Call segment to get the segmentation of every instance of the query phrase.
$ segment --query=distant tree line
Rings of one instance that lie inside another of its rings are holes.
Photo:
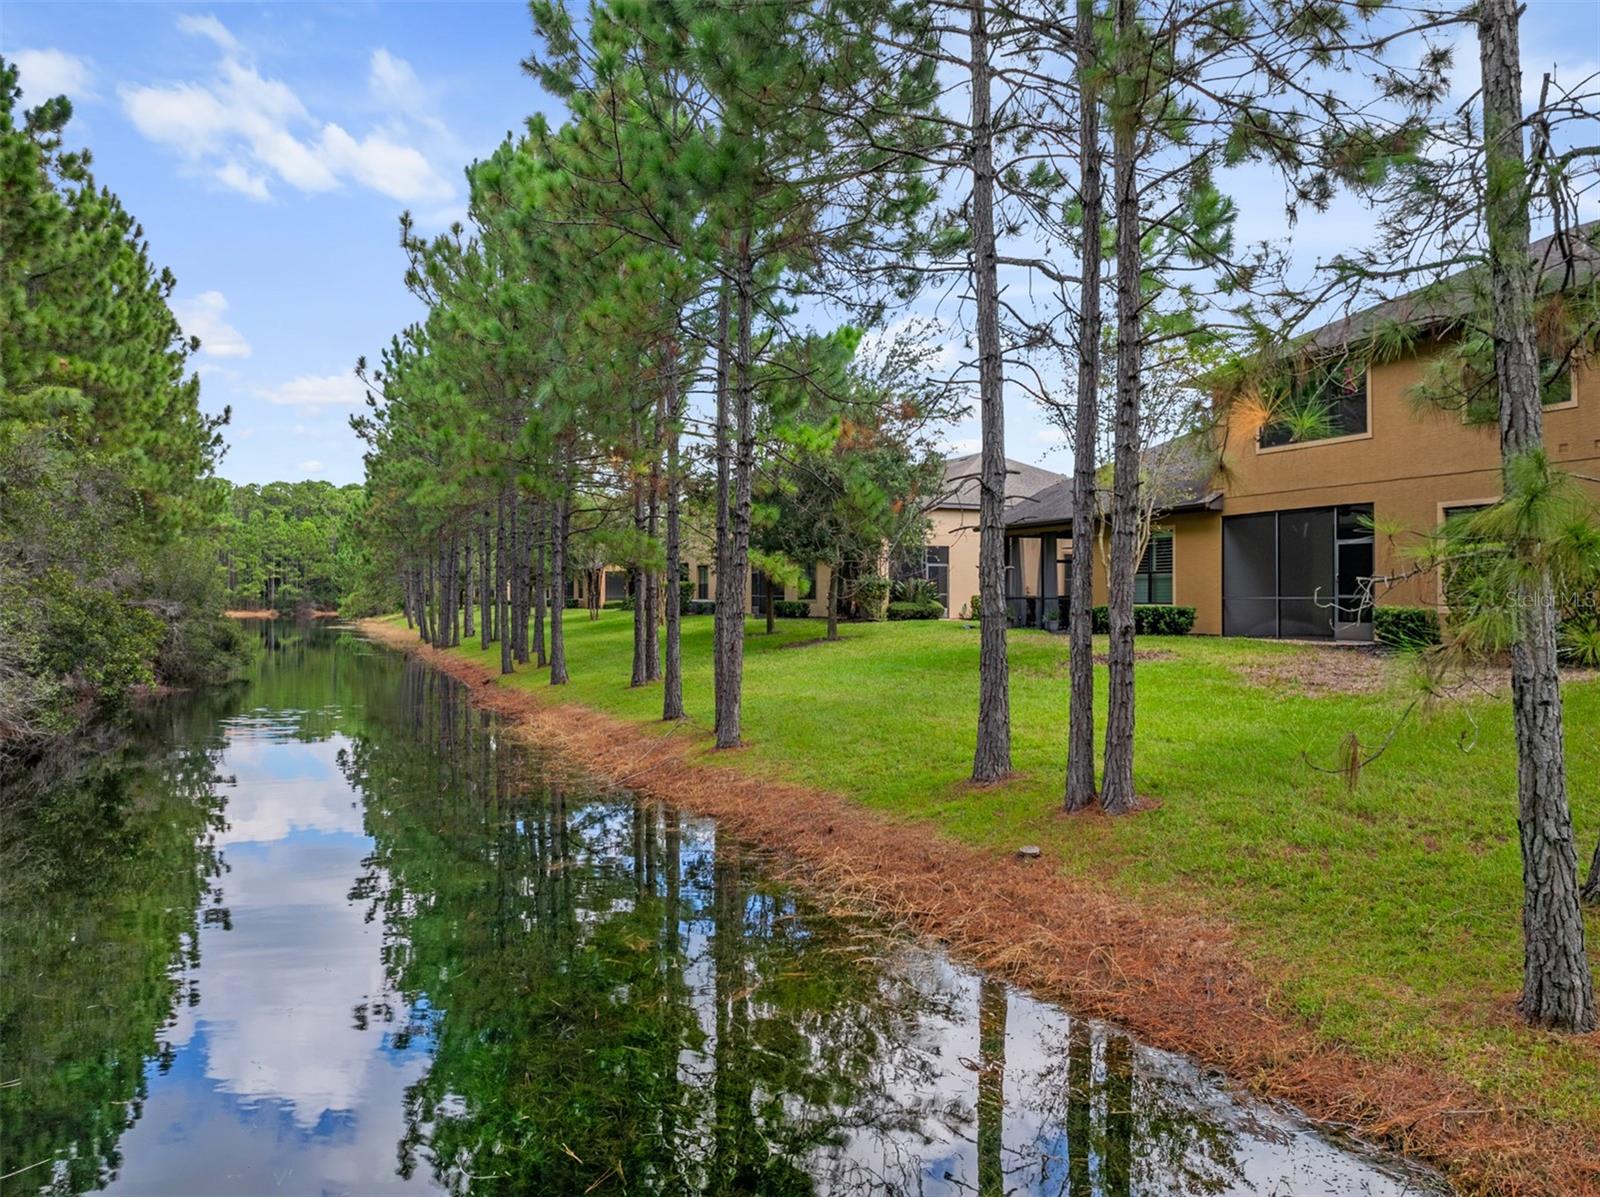
[[[17,69],[0,59],[0,511],[0,772],[30,759],[53,739],[122,704],[140,687],[191,685],[228,670],[237,651],[238,631],[220,616],[223,598],[210,534],[222,509],[226,486],[214,477],[228,414],[206,415],[199,407],[199,382],[188,363],[199,342],[184,335],[168,304],[176,279],[151,260],[142,228],[110,189],[94,181],[88,151],[68,151],[62,142],[72,105],[59,96],[23,112]]]
[[[237,485],[231,488],[221,524],[219,554],[230,609],[267,609],[284,612],[339,609],[357,584],[360,556],[355,523],[365,500],[360,484],[337,486],[323,480]]]

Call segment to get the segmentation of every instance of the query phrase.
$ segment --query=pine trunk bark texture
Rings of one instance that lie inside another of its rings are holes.
[[[1140,201],[1136,168],[1137,106],[1134,111],[1115,115],[1113,126],[1117,300],[1117,396],[1114,431],[1114,467],[1108,595],[1109,614],[1108,691],[1102,809],[1109,814],[1126,813],[1134,808],[1134,655],[1133,582],[1139,525],[1139,425],[1142,359]],[[1126,47],[1135,29],[1135,0],[1118,0],[1116,20],[1119,41]]]
[[[532,576],[533,590],[533,619],[531,637],[531,653],[534,664],[542,668],[548,665],[545,625],[548,603],[553,600],[549,593],[548,561],[547,551],[550,519],[548,503],[541,503],[536,507],[534,523]]]
[[[654,561],[654,548],[659,538],[662,474],[661,461],[667,411],[664,392],[659,392],[656,400],[651,441],[651,455],[647,481],[646,510],[646,537]],[[659,632],[662,580],[659,570],[652,566],[646,571],[645,586],[646,609],[645,632],[645,680],[649,682],[660,681],[661,675]]]
[[[981,602],[978,721],[972,780],[980,785],[999,781],[1011,773],[1004,516],[1006,475],[1003,390],[994,212],[994,181],[990,51],[986,3],[970,4],[971,135],[973,270],[979,361],[980,420],[981,424],[979,583]]]
[[[666,354],[665,386],[667,395],[668,417],[666,432],[666,558],[668,582],[665,622],[665,654],[663,688],[663,721],[684,719],[682,688],[681,628],[681,588],[679,584],[681,549],[680,513],[680,407],[676,366],[676,345],[668,343]]]
[[[559,494],[552,507],[551,539],[551,587],[556,594],[564,594],[567,565],[567,543],[570,514],[568,500],[564,492]],[[565,685],[569,681],[565,652],[563,620],[564,602],[552,603],[550,615],[550,685]]]
[[[498,497],[495,555],[496,590],[496,625],[500,640],[500,661],[502,674],[511,674],[514,670],[512,647],[509,631],[509,582],[507,566],[507,494],[503,488]]]
[[[1077,70],[1080,93],[1080,201],[1083,213],[1080,264],[1081,290],[1077,325],[1078,361],[1074,418],[1073,531],[1069,603],[1069,726],[1064,806],[1069,812],[1087,809],[1096,799],[1093,642],[1093,553],[1101,323],[1099,282],[1102,262],[1100,231],[1103,215],[1103,185],[1098,102],[1093,82],[1096,67],[1093,58],[1095,12],[1092,0],[1079,0],[1077,22],[1079,40]]]
[[[732,743],[738,743],[737,688],[730,680],[730,645],[742,629],[742,615],[734,608],[731,596],[732,572],[732,513],[733,433],[728,389],[731,346],[730,303],[726,280],[719,290],[717,314],[716,411],[716,597],[714,609],[714,689],[716,742],[723,747],[726,728],[731,728]]]
[[[1575,846],[1566,782],[1554,588],[1547,571],[1541,570],[1514,596],[1520,608],[1519,634],[1512,650],[1512,703],[1518,758],[1518,820],[1523,860],[1525,961],[1521,1012],[1533,1024],[1570,1032],[1588,1032],[1597,1028],[1593,985],[1585,949]],[[1534,326],[1537,277],[1531,253],[1524,145],[1517,0],[1483,0],[1478,11],[1484,114],[1487,234],[1496,379],[1499,391],[1502,464],[1543,448],[1542,404]]]

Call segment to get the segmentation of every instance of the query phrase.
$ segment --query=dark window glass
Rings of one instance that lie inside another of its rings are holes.
[[[1225,597],[1276,597],[1276,517],[1274,513],[1225,518],[1223,533],[1223,559]]]
[[[1271,638],[1277,636],[1277,600],[1272,598],[1224,598],[1224,635],[1264,638]]]
[[[607,570],[604,575],[604,588],[603,592],[605,601],[615,601],[623,599],[628,595],[629,581],[627,574],[620,571]]]
[[[1371,596],[1369,584],[1375,567],[1373,509],[1370,504],[1340,506],[1336,511],[1336,588],[1338,599],[1336,623],[1371,623]]]
[[[1173,600],[1173,538],[1171,533],[1158,533],[1152,535],[1147,543],[1134,578],[1134,602],[1138,604],[1171,604]]]
[[[708,565],[698,565],[697,570],[696,594],[699,601],[708,601],[710,597],[710,571]]]
[[[769,596],[782,598],[781,589],[774,595],[774,588],[770,580],[763,570],[752,569],[751,576],[751,611],[758,613],[766,612]]]
[[[1281,393],[1274,399],[1272,416],[1260,430],[1258,441],[1263,448],[1361,434],[1368,430],[1366,372],[1364,367],[1353,360],[1317,366],[1284,384]]]
[[[925,576],[935,584],[941,602],[948,613],[950,605],[949,582],[949,546],[928,546],[926,550],[925,563]]]

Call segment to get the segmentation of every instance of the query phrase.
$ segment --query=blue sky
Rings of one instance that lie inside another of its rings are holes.
[[[78,4],[6,0],[0,20],[0,51],[20,64],[26,102],[64,91],[77,106],[68,142],[93,149],[97,173],[143,223],[156,260],[175,270],[179,319],[206,343],[198,362],[206,407],[234,409],[223,475],[240,482],[307,477],[359,481],[361,448],[345,422],[361,401],[351,370],[359,354],[375,354],[418,310],[402,287],[396,218],[409,207],[425,230],[440,229],[464,214],[463,167],[537,110],[557,110],[518,65],[533,45],[524,3]],[[1553,63],[1572,81],[1600,68],[1600,0],[1532,0],[1523,24],[1524,66],[1530,77]],[[1021,392],[1007,395],[1008,453],[1015,458],[1065,470],[1059,436]],[[1371,220],[1353,205],[1340,204],[1295,229],[1294,252],[1307,265],[1364,236]],[[1272,234],[1283,226],[1276,188],[1234,190],[1250,237]],[[976,448],[975,420],[949,429],[950,447]],[[1475,85],[1475,46],[1462,40],[1463,95]]]
[[[375,354],[418,311],[402,284],[396,217],[410,207],[427,229],[464,215],[463,165],[488,151],[544,100],[518,63],[531,47],[530,23],[523,3],[220,5],[18,3],[7,0],[0,23],[0,50],[20,64],[25,103],[64,90],[76,104],[68,143],[92,148],[99,179],[113,188],[144,225],[155,259],[176,273],[179,319],[205,342],[198,364],[207,408],[234,408],[222,474],[239,482],[316,476],[342,483],[361,479],[360,448],[345,421],[361,399],[351,371],[358,354]]]

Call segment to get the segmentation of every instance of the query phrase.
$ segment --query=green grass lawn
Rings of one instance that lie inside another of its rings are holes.
[[[1314,1027],[1366,1054],[1412,1054],[1480,1087],[1486,1101],[1541,1108],[1558,1117],[1600,1118],[1600,1054],[1594,1045],[1524,1029],[1511,1007],[1520,986],[1520,864],[1515,824],[1514,755],[1508,699],[1482,696],[1412,716],[1352,790],[1302,759],[1332,767],[1341,737],[1354,730],[1365,745],[1381,744],[1414,696],[1404,661],[1389,661],[1381,690],[1308,695],[1297,683],[1260,674],[1318,673],[1338,649],[1213,638],[1141,638],[1137,682],[1136,786],[1160,807],[1121,820],[1060,818],[1067,694],[1065,638],[1027,631],[1010,636],[1015,782],[985,792],[967,788],[976,715],[978,633],[960,621],[845,626],[843,643],[799,645],[823,635],[821,620],[781,621],[775,636],[754,619],[748,625],[744,712],[747,752],[712,758],[731,769],[753,769],[836,791],[893,816],[925,820],[961,842],[1000,849],[1037,842],[1066,869],[1157,905],[1203,910],[1236,926],[1240,947]],[[659,719],[660,687],[630,690],[631,615],[609,610],[598,623],[568,611],[570,686],[563,697],[641,722]],[[1600,682],[1589,680],[1566,685],[1568,758],[1581,864],[1586,866],[1600,823]],[[710,617],[690,617],[684,623],[685,699],[692,720],[708,728],[712,721]],[[544,687],[545,673],[525,667],[508,684]],[[1105,671],[1100,667],[1097,698],[1103,715]],[[1591,948],[1600,936],[1600,921],[1590,920]]]

